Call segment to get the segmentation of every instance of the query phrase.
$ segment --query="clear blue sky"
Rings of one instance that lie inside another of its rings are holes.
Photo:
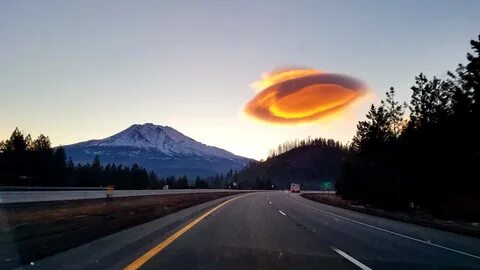
[[[464,61],[470,40],[480,33],[480,1],[2,1],[0,5],[0,139],[6,139],[16,126],[36,137],[41,133],[49,135],[55,145],[108,136],[133,124],[149,122],[171,126],[202,142],[224,148],[237,154],[255,158],[265,158],[269,149],[288,139],[321,136],[347,141],[354,135],[356,123],[363,118],[369,103],[381,97],[390,86],[396,87],[402,100],[408,100],[414,76],[420,72],[441,77]],[[289,65],[303,66],[352,75],[367,82],[373,90],[374,97],[355,108],[347,115],[320,124],[296,126],[272,126],[262,125],[241,117],[240,112],[245,103],[255,95],[248,85],[259,79],[262,72]]]

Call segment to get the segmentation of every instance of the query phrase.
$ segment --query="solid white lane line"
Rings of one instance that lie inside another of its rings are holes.
[[[342,250],[332,247],[333,250],[351,262],[360,268],[364,270],[372,270],[372,269],[365,265],[349,255],[342,251]]]
[[[285,216],[287,216],[283,211],[279,210],[278,211],[279,213]]]
[[[480,259],[480,256],[454,249],[423,240],[412,237],[398,233],[385,229],[375,226],[358,221],[342,216],[323,210],[303,203],[293,199],[289,198],[292,200],[300,204],[305,206],[335,217],[349,221],[360,225],[381,231],[387,233],[394,235],[414,241],[446,250],[467,256],[478,259]]]

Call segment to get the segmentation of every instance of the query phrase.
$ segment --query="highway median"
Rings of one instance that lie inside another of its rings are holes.
[[[28,203],[4,204],[0,209],[0,257],[3,267],[9,268],[15,266],[29,264],[40,259],[94,240],[159,218],[180,210],[212,200],[228,196],[234,194],[229,192],[210,192],[202,193],[176,194],[95,199]]]

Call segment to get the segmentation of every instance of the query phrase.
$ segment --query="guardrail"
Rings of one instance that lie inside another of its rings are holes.
[[[100,190],[69,190],[43,191],[39,190],[31,191],[0,191],[0,204],[12,203],[35,202],[57,201],[66,200],[98,199],[107,197],[107,191],[104,189]],[[139,196],[158,195],[175,194],[198,193],[227,192],[238,192],[253,191],[251,190],[216,189],[171,189],[167,190],[113,190],[109,192],[109,197],[118,197]]]
[[[104,190],[108,188],[106,187],[60,187],[30,186],[0,186],[0,191],[30,191],[43,190],[47,191],[62,190]]]
[[[305,193],[314,193],[325,194],[336,195],[336,190],[307,190],[303,191],[303,190],[300,192]]]

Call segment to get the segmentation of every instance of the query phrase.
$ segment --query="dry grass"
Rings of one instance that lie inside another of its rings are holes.
[[[375,208],[369,205],[361,204],[360,202],[345,200],[339,196],[316,193],[305,193],[300,196],[308,199],[319,202],[347,209],[372,215],[396,220],[409,223],[420,225],[442,230],[463,234],[480,238],[480,227],[478,223],[458,220],[446,220],[435,218],[433,216],[421,211],[412,211],[411,213],[401,212],[391,212],[381,209]]]

